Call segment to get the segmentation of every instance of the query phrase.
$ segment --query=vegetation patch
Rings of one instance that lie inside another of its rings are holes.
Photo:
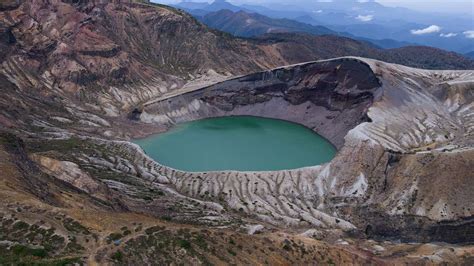
[[[13,246],[0,246],[0,265],[48,265],[61,266],[66,265],[81,264],[81,258],[77,257],[59,258],[53,258],[48,256],[48,252],[42,248],[35,248],[23,245],[18,244]]]
[[[107,238],[106,240],[108,244],[112,244],[110,243],[120,240],[124,235],[121,234],[123,233],[111,233]]]
[[[71,232],[80,233],[85,235],[89,235],[90,233],[90,231],[85,227],[78,222],[74,220],[71,218],[67,218],[63,220],[63,225],[67,230]]]
[[[116,251],[111,257],[111,259],[118,262],[122,262],[123,258],[123,253],[120,251]]]

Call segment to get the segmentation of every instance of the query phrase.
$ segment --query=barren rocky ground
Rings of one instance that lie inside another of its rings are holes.
[[[347,57],[291,65],[283,46],[236,38],[210,30],[179,10],[136,2],[97,3],[82,1],[35,1],[2,1],[0,11],[0,197],[0,264],[40,262],[46,264],[267,264],[271,265],[308,264],[431,264],[448,263],[469,265],[473,263],[474,219],[473,169],[474,163],[474,72],[470,70],[423,70],[365,58]],[[129,139],[164,131],[177,123],[203,118],[230,115],[252,115],[283,119],[303,124],[330,140],[338,149],[336,157],[325,165],[279,172],[227,172],[187,173],[165,167],[152,160]],[[292,58],[305,58],[303,53]]]

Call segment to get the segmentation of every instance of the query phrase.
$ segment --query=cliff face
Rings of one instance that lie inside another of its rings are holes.
[[[174,260],[186,263],[238,263],[240,258],[252,255],[247,263],[285,263],[307,264],[315,260],[322,263],[419,262],[419,258],[437,253],[434,259],[461,262],[473,252],[471,248],[418,244],[419,250],[405,244],[365,241],[365,237],[414,241],[472,242],[473,194],[472,190],[473,140],[473,71],[425,71],[362,58],[345,58],[301,64],[260,72],[264,69],[304,59],[305,50],[289,57],[278,45],[234,38],[209,30],[184,13],[167,7],[124,2],[54,1],[1,2],[0,25],[0,89],[0,188],[1,240],[10,241],[0,245],[0,256],[14,262],[18,260],[10,247],[21,245],[42,250],[48,257],[87,262],[126,263]],[[279,118],[304,124],[329,139],[340,149],[335,159],[326,165],[288,171],[253,173],[228,172],[186,173],[165,167],[152,160],[138,147],[126,141],[131,137],[163,131],[176,123],[208,117],[243,114]],[[362,243],[362,247],[343,244],[341,238]],[[221,255],[222,246],[229,247],[227,253]]]
[[[381,84],[368,65],[358,61],[343,59],[318,63],[312,63],[253,74],[211,86],[207,88],[184,94],[166,101],[154,102],[145,105],[141,117],[142,121],[172,125],[179,122],[211,116],[236,115],[255,115],[287,120],[302,124],[324,136],[340,149],[344,143],[344,138],[348,131],[367,119],[366,114],[367,110],[371,105]],[[181,112],[172,112],[179,109]]]

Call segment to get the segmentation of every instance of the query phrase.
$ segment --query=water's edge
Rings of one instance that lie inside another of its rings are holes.
[[[140,146],[148,155],[161,164],[179,170],[189,172],[230,171],[277,171],[304,168],[323,164],[330,161],[335,155],[337,151],[334,145],[312,130],[300,124],[282,120],[251,116],[225,116],[227,117],[207,118],[176,125],[165,132],[132,141]]]

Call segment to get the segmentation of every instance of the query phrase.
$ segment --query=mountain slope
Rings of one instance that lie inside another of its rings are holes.
[[[171,88],[181,87],[190,80],[221,78],[230,75],[237,75],[279,65],[279,59],[270,58],[252,42],[239,40],[218,32],[210,30],[187,14],[169,7],[145,5],[136,3],[126,4],[96,4],[91,2],[74,4],[60,2],[48,5],[38,1],[32,1],[3,15],[0,22],[2,49],[0,56],[3,60],[4,74],[20,88],[26,90],[33,84],[45,93],[51,94],[51,86],[57,88],[65,99],[92,101],[106,112],[113,113],[117,111],[115,105],[117,98],[126,106],[166,92]],[[146,88],[146,93],[134,91],[138,84]],[[25,77],[20,82],[15,76]]]
[[[207,14],[199,20],[210,27],[242,37],[249,37],[261,35],[267,33],[290,32],[305,32],[316,35],[332,34],[337,35],[337,33],[322,26],[315,26],[287,19],[274,19],[255,13],[248,13],[243,11],[235,12],[235,13],[229,10],[220,10],[220,11]]]
[[[390,49],[387,51],[385,56],[384,56],[379,59],[389,62],[396,62],[399,64],[406,65],[408,61],[411,66],[421,68],[437,68],[442,65],[444,69],[459,69],[461,65],[465,65],[467,69],[472,69],[472,59],[465,60],[460,54],[443,50],[436,48],[424,46],[408,46],[400,48]],[[415,62],[407,58],[416,58]]]
[[[192,11],[205,12],[202,14],[205,14],[222,10],[230,10],[236,12],[244,10],[248,10],[247,9],[234,5],[224,0],[219,0],[215,1],[210,2],[212,3],[202,2],[182,1],[173,6],[177,8],[183,9],[187,11],[191,11],[192,14],[194,12]]]
[[[474,69],[474,61],[456,53],[450,52],[435,48],[422,46],[412,46],[393,49],[379,49],[371,45],[366,42],[354,40],[346,37],[326,35],[324,36],[315,36],[307,34],[293,33],[279,33],[277,34],[267,34],[256,38],[264,45],[269,46],[278,51],[285,51],[280,54],[284,60],[290,63],[295,63],[303,61],[308,58],[315,60],[344,56],[358,56],[377,59],[393,63],[402,64],[415,67],[431,69]]]

